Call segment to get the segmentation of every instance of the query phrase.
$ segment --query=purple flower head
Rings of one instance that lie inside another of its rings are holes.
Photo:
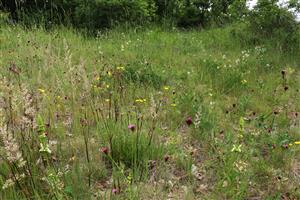
[[[128,124],[128,129],[132,131],[135,131],[135,125],[131,124],[129,126]]]

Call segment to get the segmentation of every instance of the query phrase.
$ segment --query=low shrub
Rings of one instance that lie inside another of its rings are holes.
[[[234,26],[232,31],[232,35],[243,43],[247,45],[251,44],[254,45],[258,45],[268,40],[274,46],[278,49],[282,51],[294,51],[299,49],[300,39],[300,29],[299,22],[297,22],[295,16],[286,7],[282,7],[278,5],[278,1],[262,0],[254,7],[254,10],[250,12],[245,21]]]

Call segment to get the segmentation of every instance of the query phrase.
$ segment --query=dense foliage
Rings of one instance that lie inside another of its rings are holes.
[[[299,26],[295,20],[295,17],[286,9],[281,8],[277,5],[278,1],[260,0],[258,4],[250,14],[249,19],[249,27],[250,31],[253,35],[255,37],[263,39],[270,39],[277,40],[272,42],[277,43],[278,47],[284,49],[297,48],[299,47],[300,37]]]
[[[205,27],[213,25],[223,25],[229,22],[233,22],[241,20],[249,14],[253,15],[251,19],[256,23],[265,23],[258,26],[261,27],[262,26],[264,32],[269,32],[266,22],[277,27],[279,21],[283,23],[295,21],[293,15],[285,8],[278,7],[278,0],[259,0],[253,12],[249,12],[247,5],[247,0],[174,0],[115,0],[51,0],[47,1],[41,0],[23,0],[9,1],[1,0],[0,4],[3,9],[9,11],[15,20],[21,19],[33,23],[41,22],[48,24],[66,23],[69,22],[76,27],[83,27],[91,29],[97,29],[105,27],[110,27],[124,22],[135,25],[140,24],[144,24],[150,22],[159,22],[166,21],[173,25],[184,27]],[[291,0],[288,7],[296,10],[300,7],[296,0]],[[259,25],[253,24],[254,27]],[[270,34],[274,33],[271,30]]]
[[[118,26],[144,26],[152,23],[161,24],[165,27],[204,28],[217,26],[218,27],[230,24],[235,24],[232,34],[235,38],[252,45],[258,45],[267,39],[282,51],[289,50],[289,51],[298,49],[300,45],[300,34],[299,23],[295,20],[295,16],[292,11],[299,12],[300,8],[299,1],[291,0],[285,7],[279,6],[279,0],[259,0],[253,10],[249,10],[247,6],[247,0],[171,0],[107,0],[52,0],[46,1],[42,0],[28,1],[30,0],[7,1],[1,0],[1,8],[10,12],[13,20],[18,21],[25,25],[41,25],[48,28],[58,24],[70,25],[77,28],[89,30],[87,31],[93,33],[100,29]]]
[[[209,1],[205,0],[139,0],[132,1],[128,0],[53,0],[49,1],[39,0],[31,1],[27,0],[17,1],[6,1],[2,0],[2,7],[10,11],[15,19],[21,18],[24,19],[24,16],[30,16],[30,20],[38,18],[39,20],[43,19],[46,22],[62,22],[71,21],[73,25],[81,27],[94,28],[110,27],[115,24],[126,22],[137,24],[143,24],[146,22],[151,22],[168,21],[176,25],[185,27],[192,26],[206,26],[212,23],[223,24],[228,21],[230,12],[241,12],[241,7],[245,7],[246,0],[213,0]],[[238,10],[233,11],[233,8],[238,8]],[[240,17],[236,15],[234,17]]]

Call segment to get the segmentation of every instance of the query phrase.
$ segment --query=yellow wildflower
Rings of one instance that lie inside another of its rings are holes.
[[[126,69],[124,67],[120,66],[116,68],[118,69],[116,70],[124,71]]]
[[[300,145],[300,141],[297,141],[293,143],[296,145]]]
[[[164,90],[166,90],[166,91],[170,89],[169,86],[164,86]]]
[[[135,102],[138,103],[145,103],[146,101],[146,99],[136,99]]]
[[[37,90],[41,92],[41,93],[45,93],[45,90],[40,88]]]
[[[247,82],[247,80],[245,79],[241,81],[242,84],[246,84]]]

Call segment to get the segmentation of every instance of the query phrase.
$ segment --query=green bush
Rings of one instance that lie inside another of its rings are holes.
[[[285,50],[299,48],[299,23],[295,20],[295,16],[285,8],[277,6],[278,0],[261,0],[250,14],[249,17],[249,30],[254,37],[264,39],[269,39],[275,41],[276,45],[281,49]]]
[[[244,17],[248,10],[246,6],[246,0],[213,0],[209,1],[205,0],[184,0],[179,10],[179,14],[176,19],[177,21],[177,25],[185,27],[193,27],[198,26],[202,27],[213,26],[221,26],[233,21],[236,21]]]
[[[180,15],[178,19],[178,25],[183,27],[194,26],[203,27],[208,21],[210,12],[209,11],[210,6],[210,2],[203,0],[190,0],[192,1],[187,0],[186,2],[185,0],[184,8]]]
[[[282,49],[297,43],[299,29],[294,17],[290,11],[286,8],[282,8],[277,5],[278,0],[260,0],[254,10],[250,12],[246,5],[246,0],[171,0],[74,0],[53,0],[49,1],[41,0],[23,0],[9,1],[1,0],[0,8],[10,12],[12,17],[16,20],[21,21],[26,25],[39,24],[48,27],[54,24],[71,24],[75,27],[84,28],[93,31],[103,28],[109,28],[118,25],[144,25],[150,22],[167,22],[163,25],[173,25],[181,27],[201,27],[222,26],[226,24],[239,21],[244,21],[248,15],[249,30],[254,37],[270,38],[271,37],[277,38]],[[295,0],[289,7],[297,10],[300,6]]]
[[[241,7],[245,8],[245,0],[234,1],[232,0],[211,0],[213,1],[202,0],[140,0],[55,0],[50,1],[38,0],[33,1],[27,0],[6,1],[2,0],[0,6],[11,13],[12,17],[17,20],[21,20],[25,25],[36,24],[44,24],[47,26],[53,24],[70,23],[76,27],[86,28],[95,30],[100,28],[111,27],[117,24],[127,24],[134,25],[147,23],[151,21],[162,22],[166,22],[170,25],[176,25],[182,27],[202,27],[210,25],[212,23],[219,25],[226,23],[229,18],[235,18],[239,15],[236,13],[241,11]]]
[[[96,29],[110,27],[116,24],[124,23],[137,24],[144,24],[154,19],[156,8],[153,0],[136,0],[132,1],[124,0],[71,0],[67,1],[63,0],[54,0],[50,1],[38,0],[33,1],[25,0],[22,1],[16,1],[13,3],[9,3],[5,2],[1,4],[4,9],[9,11],[15,19],[23,21],[26,25],[30,24],[36,24],[38,23],[47,25],[52,24],[57,24],[69,22],[76,27],[92,29]]]
[[[59,24],[64,23],[68,20],[74,19],[72,14],[76,4],[75,0],[71,0],[67,1],[63,0],[53,0],[49,1],[41,0],[20,0],[10,1],[2,0],[0,3],[0,9],[10,12],[11,17],[14,21],[18,21],[25,25],[37,25],[35,24],[49,26],[53,24]]]
[[[87,1],[83,0],[76,0],[75,17],[75,24],[81,27],[85,27],[95,29],[106,27],[110,27],[116,24],[125,23],[130,23],[139,24],[146,23],[152,20],[155,14],[155,7],[152,0],[137,0],[133,1],[123,0],[91,0]]]
[[[161,0],[155,0],[156,10],[157,21],[166,21],[171,24],[176,23],[177,18],[181,15],[183,11],[185,6],[184,7],[185,0],[175,0],[171,1]]]
[[[247,1],[245,0],[234,0],[228,7],[228,12],[227,10],[228,15],[227,17],[229,22],[234,22],[244,20],[247,15],[249,14],[249,10],[246,4]]]

